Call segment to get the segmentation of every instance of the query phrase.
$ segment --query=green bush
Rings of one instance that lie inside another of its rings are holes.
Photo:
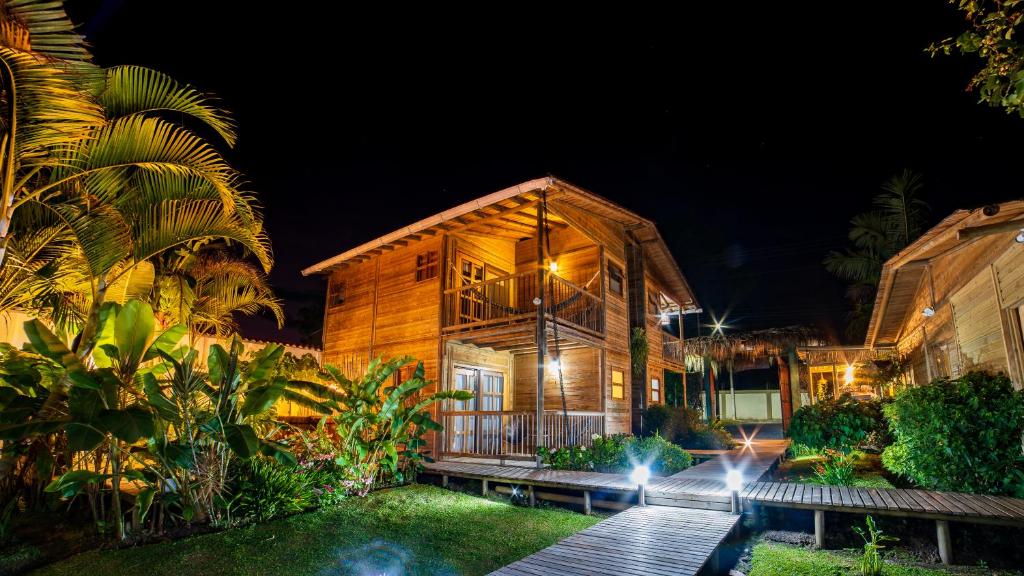
[[[881,449],[888,442],[881,401],[858,401],[846,394],[834,401],[821,401],[815,404],[803,406],[794,413],[788,433],[797,451],[820,451],[827,448],[845,451],[861,448],[870,448]]]
[[[260,522],[264,522],[273,518],[303,511],[312,505],[312,488],[309,477],[299,467],[279,463],[273,460],[258,457],[243,461],[236,461],[231,490],[237,497],[233,507],[237,517]]]
[[[973,372],[954,380],[940,378],[927,385],[904,390],[884,409],[895,441],[883,454],[883,463],[891,471],[901,475],[928,489],[1024,496],[1024,460],[1021,456],[1021,436],[1024,431],[1024,392],[1015,390],[1007,376]]]
[[[836,486],[853,486],[855,481],[856,464],[863,454],[853,451],[847,453],[827,448],[824,452],[824,460],[814,466],[815,480],[820,484]]]
[[[722,421],[717,420],[709,424],[703,422],[701,411],[693,408],[662,405],[652,405],[644,411],[642,432],[647,437],[658,433],[664,438],[684,448],[695,449],[732,449],[736,443]]]
[[[553,450],[542,447],[537,450],[545,464],[556,470],[581,470],[614,473],[627,473],[637,464],[647,464],[653,474],[672,475],[693,465],[693,457],[680,447],[668,441],[657,434],[647,437],[639,437],[623,434],[603,436],[595,435],[591,448],[580,446],[565,447]]]

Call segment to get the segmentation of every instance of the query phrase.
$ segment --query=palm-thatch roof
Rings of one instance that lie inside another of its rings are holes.
[[[694,356],[711,359],[720,362],[742,360],[750,361],[778,356],[785,353],[792,347],[820,345],[823,341],[816,329],[804,326],[795,325],[782,327],[731,333],[727,335],[717,334],[686,339],[683,344],[684,352],[687,356]]]

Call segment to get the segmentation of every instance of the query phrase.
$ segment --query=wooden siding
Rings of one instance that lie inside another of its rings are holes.
[[[578,411],[601,411],[600,350],[596,348],[582,347],[562,351],[563,378],[568,409]],[[536,354],[531,353],[514,355],[514,391],[513,410],[530,410],[536,407]],[[558,375],[550,370],[546,370],[544,388],[544,410],[561,410],[562,406]]]
[[[989,270],[983,270],[951,298],[962,365],[965,371],[976,370],[988,370],[994,372],[1007,372],[1005,348],[1003,342],[1000,315],[992,276]]]

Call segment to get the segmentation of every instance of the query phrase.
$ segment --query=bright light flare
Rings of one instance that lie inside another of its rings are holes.
[[[650,478],[650,470],[648,466],[644,465],[638,465],[631,472],[630,478],[633,483],[639,485],[646,485]]]
[[[855,370],[853,365],[848,364],[845,369],[844,376],[844,381],[846,385],[850,385],[854,383],[855,377],[854,370]]]
[[[552,358],[549,362],[547,368],[550,372],[555,373],[559,372],[561,368],[561,361],[557,358]]]
[[[549,262],[548,267],[549,271],[553,273],[557,273],[559,268],[557,262],[553,260]]]
[[[743,475],[738,469],[732,469],[727,472],[725,480],[727,487],[730,492],[735,492],[740,490],[743,485]]]

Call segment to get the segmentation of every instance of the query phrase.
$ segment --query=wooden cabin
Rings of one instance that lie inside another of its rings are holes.
[[[549,447],[589,443],[593,434],[629,432],[639,426],[639,412],[650,404],[663,403],[665,379],[685,380],[681,315],[698,308],[692,291],[653,222],[599,196],[557,179],[544,177],[514,186],[449,209],[304,269],[303,275],[319,274],[328,278],[323,358],[352,376],[360,374],[371,358],[410,355],[424,362],[428,378],[441,388],[472,391],[475,399],[436,407],[435,416],[445,429],[428,440],[440,455],[472,455],[499,458],[534,457],[538,444]],[[630,352],[631,331],[643,327],[648,337],[648,359],[634,377]]]
[[[909,364],[905,377],[911,383],[923,384],[941,376],[955,377],[968,371],[981,370],[1006,373],[1019,389],[1024,379],[1024,350],[1022,346],[1022,324],[1024,320],[1024,201],[1012,201],[977,209],[956,211],[905,249],[885,263],[866,340],[868,348],[895,347]]]

